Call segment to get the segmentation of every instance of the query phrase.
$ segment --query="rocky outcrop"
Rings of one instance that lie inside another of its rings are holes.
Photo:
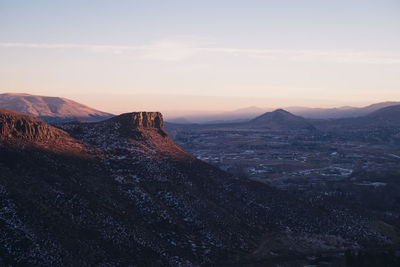
[[[164,129],[163,115],[159,112],[134,112],[130,113],[125,113],[108,120],[114,123],[118,123],[123,131],[128,134],[132,134],[132,132],[140,132],[144,130],[157,130],[160,135],[164,136],[164,137],[168,135]]]
[[[123,114],[104,121],[91,123],[77,122],[73,122],[62,124],[58,124],[59,127],[67,132],[73,137],[95,147],[102,147],[103,151],[113,151],[117,149],[125,149],[132,146],[140,147],[142,151],[147,151],[147,155],[151,155],[154,158],[162,158],[166,157],[173,158],[180,161],[189,161],[195,158],[186,152],[173,141],[168,135],[164,128],[163,115],[159,112],[133,112]]]
[[[43,149],[55,152],[65,152],[84,153],[86,150],[82,144],[69,136],[69,134],[62,130],[48,124],[43,121],[28,115],[4,109],[0,109],[0,141],[2,145],[10,144],[13,146],[18,146],[24,148],[34,146],[43,148]]]
[[[4,109],[0,109],[0,139],[16,139],[43,140],[47,140],[53,138],[60,137],[66,134],[57,129],[38,119],[19,113],[11,111]]]
[[[162,114],[159,112],[133,112],[131,113],[125,113],[113,118],[114,119],[111,120],[120,122],[123,125],[136,128],[153,128],[162,129],[163,131],[164,124]]]

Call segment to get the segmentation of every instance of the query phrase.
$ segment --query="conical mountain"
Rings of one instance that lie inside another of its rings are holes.
[[[277,110],[270,112],[265,113],[255,118],[247,124],[253,128],[264,128],[274,130],[311,130],[315,128],[310,123],[302,117],[294,115],[286,110],[281,109],[277,109]]]

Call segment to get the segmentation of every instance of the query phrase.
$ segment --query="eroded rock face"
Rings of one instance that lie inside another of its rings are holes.
[[[152,128],[163,129],[164,126],[162,114],[159,112],[131,112],[133,113],[128,113],[122,114],[112,119],[121,123],[122,125],[137,128]]]
[[[0,138],[2,139],[17,138],[35,140],[45,140],[50,139],[63,134],[62,132],[51,126],[35,118],[18,113],[2,109],[1,108],[0,113]]]
[[[85,153],[86,150],[83,144],[74,139],[66,132],[48,124],[43,121],[28,115],[4,109],[0,109],[0,141],[4,144],[8,144],[16,147],[20,147],[24,148],[33,146],[50,151],[55,152],[80,153]]]
[[[180,160],[187,161],[194,160],[194,157],[186,152],[170,139],[164,128],[163,118],[161,112],[133,112],[123,114],[104,121],[92,123],[74,122],[57,125],[62,129],[69,133],[72,137],[85,143],[101,149],[106,154],[110,152],[115,153],[115,150],[121,149],[125,150],[129,147],[137,146],[143,151],[147,151],[147,156],[151,155],[152,158],[163,158],[167,156],[176,160]]]
[[[161,135],[166,138],[167,134],[164,128],[163,115],[159,112],[133,112],[131,113],[126,113],[115,117],[108,120],[109,122],[118,124],[122,133],[129,136],[137,138],[141,137],[143,132],[149,130],[153,131],[155,130]]]

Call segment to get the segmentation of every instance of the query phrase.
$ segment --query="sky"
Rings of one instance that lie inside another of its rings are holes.
[[[0,0],[0,92],[14,92],[67,97],[106,111],[116,113],[138,110],[158,110],[170,112],[209,111],[231,110],[248,106],[271,107],[300,106],[321,107],[351,105],[360,106],[383,101],[400,101],[400,1],[378,0],[293,1],[219,0],[146,1],[60,0]]]

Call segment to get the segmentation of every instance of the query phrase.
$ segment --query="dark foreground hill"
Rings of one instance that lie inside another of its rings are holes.
[[[284,260],[293,256],[328,251],[354,248],[387,246],[398,242],[398,229],[356,209],[336,203],[323,202],[313,199],[301,199],[259,183],[234,177],[195,158],[183,150],[172,141],[164,130],[162,114],[141,112],[124,114],[104,121],[93,123],[68,123],[56,128],[32,117],[5,110],[0,110],[0,265],[27,266],[156,266],[234,265]]]
[[[71,121],[75,120],[92,121],[98,121],[110,118],[112,114],[100,111],[89,107],[66,98],[33,95],[27,94],[5,93],[0,95],[0,108],[3,108],[34,116],[50,123]]]

